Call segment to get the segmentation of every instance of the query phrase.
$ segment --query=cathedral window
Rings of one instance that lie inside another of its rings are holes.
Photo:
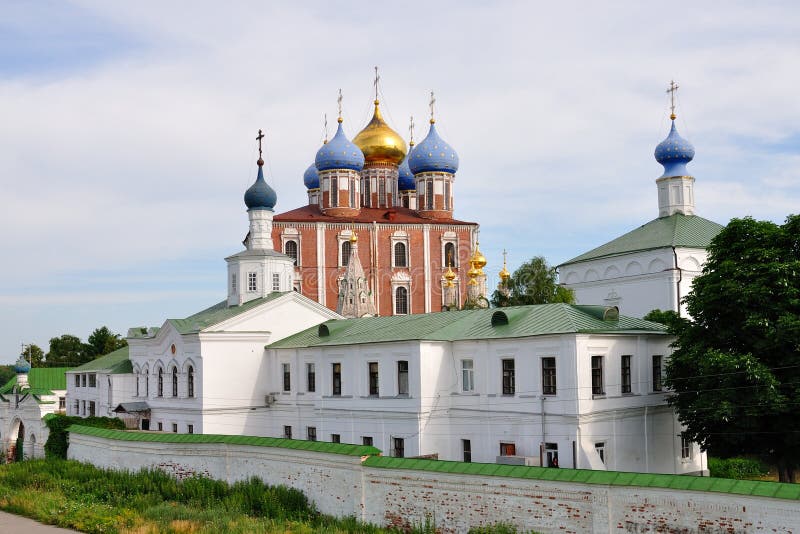
[[[386,184],[384,178],[379,178],[379,206],[386,206]]]
[[[280,291],[280,274],[277,273],[273,273],[272,278],[272,290],[275,291]]]
[[[444,248],[444,252],[443,265],[448,266],[457,267],[458,264],[457,259],[456,248],[455,243],[451,242],[446,242]]]
[[[187,396],[192,399],[195,395],[194,390],[194,370],[193,366],[189,366],[187,374]]]
[[[603,356],[591,356],[591,363],[592,387],[592,395],[601,395],[605,394],[604,388],[603,365]]]
[[[236,273],[231,273],[231,294],[235,294],[237,290],[237,277]]]
[[[149,397],[149,371],[145,370],[144,374],[145,392],[145,397]]]
[[[371,207],[371,195],[370,178],[366,178],[363,182],[363,198],[362,205],[366,207]]]
[[[288,393],[291,389],[291,368],[289,363],[282,363],[283,387],[283,391]]]
[[[331,177],[331,188],[329,193],[330,197],[330,207],[338,207],[338,196],[339,192],[338,187],[338,177]]]
[[[378,362],[368,362],[369,388],[369,396],[379,396],[379,377]]]
[[[140,396],[140,376],[137,371],[135,375],[135,396],[138,397]]]
[[[162,398],[163,394],[163,369],[159,367],[158,371],[158,375],[157,396]]]
[[[349,262],[351,251],[351,244],[349,240],[344,240],[341,245],[341,260],[340,262],[341,266],[347,266]]]
[[[434,198],[433,179],[428,179],[426,185],[425,193],[426,195],[426,209],[430,210],[434,210]]]
[[[173,367],[172,370],[171,374],[172,388],[172,397],[178,397],[178,372],[176,367]]]
[[[397,287],[395,293],[395,315],[403,315],[408,314],[408,289],[405,287]]]
[[[288,240],[284,245],[284,254],[293,259],[294,265],[298,265],[298,246],[296,241],[292,240]]]
[[[341,363],[332,363],[332,396],[340,396],[342,391],[341,374]]]
[[[445,180],[444,198],[444,202],[445,210],[449,210],[453,208],[451,208],[451,185],[449,180]]]
[[[253,292],[253,291],[257,291],[257,273],[253,272],[248,272],[248,291]]]
[[[394,246],[394,263],[395,267],[408,267],[407,255],[407,251],[405,243],[401,242],[397,242]]]
[[[349,183],[350,188],[349,191],[350,191],[349,202],[350,207],[356,207],[356,181],[352,179]]]

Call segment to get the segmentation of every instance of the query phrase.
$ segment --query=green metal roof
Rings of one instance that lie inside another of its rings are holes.
[[[416,470],[471,475],[496,476],[502,477],[617,486],[633,486],[711,492],[768,497],[792,500],[800,500],[800,484],[795,484],[761,481],[736,480],[694,476],[690,475],[652,474],[627,472],[518,466],[495,464],[469,463],[448,461],[371,456],[364,461],[363,465],[376,468]]]
[[[128,431],[107,429],[77,425],[72,425],[67,429],[71,433],[80,434],[121,441],[151,442],[162,443],[218,443],[303,450],[353,456],[363,456],[381,454],[380,450],[372,446],[359,445],[265,437],[229,435],[203,434],[184,434],[160,432]]]
[[[663,334],[667,332],[663,325],[626,316],[619,316],[617,320],[603,320],[603,315],[607,308],[602,306],[579,306],[558,303],[552,304],[441,312],[398,316],[372,317],[328,321],[323,324],[330,334],[326,336],[320,336],[320,327],[316,326],[270,344],[267,348],[292,348],[417,340],[444,341],[514,338],[567,333],[617,333],[621,332]],[[492,315],[496,313],[505,313],[509,324],[492,326]]]
[[[27,392],[34,395],[52,395],[54,390],[66,390],[66,371],[72,369],[68,367],[48,368],[44,367],[42,368],[36,367],[29,370],[28,377],[29,388]],[[13,387],[17,382],[17,377],[13,376],[0,390],[0,394],[5,394],[10,393]]]
[[[125,346],[117,350],[93,360],[71,370],[73,372],[98,371],[108,371],[112,374],[125,374],[132,373],[132,365],[129,359],[129,347]]]
[[[707,248],[711,241],[725,226],[721,225],[698,216],[689,216],[677,213],[670,216],[655,219],[630,232],[592,250],[563,263],[560,266],[639,251],[670,247],[701,248]]]
[[[228,306],[227,299],[184,319],[170,319],[168,320],[176,329],[181,334],[186,334],[198,332],[204,329],[229,319],[265,303],[276,299],[287,294],[286,292],[273,292],[264,297],[255,299],[238,306]]]

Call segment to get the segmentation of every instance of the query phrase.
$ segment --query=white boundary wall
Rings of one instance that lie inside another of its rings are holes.
[[[283,484],[302,490],[321,512],[338,516],[352,515],[374,524],[421,524],[429,516],[443,532],[465,532],[471,526],[508,522],[522,529],[545,533],[592,532],[706,532],[733,533],[756,532],[800,532],[800,501],[718,493],[621,486],[611,486],[368,467],[361,464],[360,457],[279,448],[220,444],[187,444],[119,441],[71,433],[68,457],[100,467],[133,470],[159,468],[180,477],[197,474],[232,482],[256,476],[270,484]]]

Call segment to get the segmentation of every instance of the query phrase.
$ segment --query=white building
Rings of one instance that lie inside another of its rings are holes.
[[[264,366],[274,400],[269,409],[267,435],[372,445],[393,456],[434,456],[446,460],[539,464],[594,469],[672,473],[698,473],[705,465],[698,447],[682,439],[680,426],[672,409],[666,405],[660,377],[672,342],[661,325],[623,316],[613,307],[554,304],[505,308],[501,310],[473,310],[398,317],[379,317],[330,321],[271,344]]]
[[[44,445],[49,435],[49,431],[43,419],[46,415],[54,413],[64,413],[66,400],[65,373],[68,368],[31,368],[28,362],[22,358],[14,365],[17,375],[0,388],[0,453],[6,461],[18,458],[44,458]]]
[[[677,133],[673,113],[671,130],[668,136],[655,150],[655,159],[664,166],[664,174],[657,179],[659,214],[657,218],[626,234],[566,262],[559,266],[560,281],[575,291],[577,303],[616,305],[626,315],[641,317],[654,309],[679,311],[684,317],[687,311],[679,302],[691,289],[693,279],[700,274],[707,257],[706,248],[723,227],[716,223],[695,215],[694,180],[685,166],[694,158],[694,147]]]
[[[120,403],[129,401],[134,390],[134,380],[131,363],[129,359],[129,348],[127,346],[72,369],[66,373],[66,382],[68,402],[66,409],[68,415],[86,417],[114,417],[113,411]]]

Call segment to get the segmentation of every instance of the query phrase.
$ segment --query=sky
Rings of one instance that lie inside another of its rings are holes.
[[[371,118],[374,66],[380,66],[382,111],[392,127],[405,136],[413,114],[418,142],[427,132],[429,93],[435,90],[437,131],[459,153],[460,165],[455,184],[455,218],[479,222],[490,285],[495,281],[506,248],[510,270],[539,254],[555,266],[658,217],[655,179],[662,173],[652,151],[669,132],[669,81],[677,80],[677,128],[697,149],[693,163],[697,214],[721,223],[743,215],[780,222],[800,208],[800,11],[795,2],[483,2],[461,1],[418,2],[137,2],[0,0],[0,356],[0,364],[15,361],[21,343],[36,343],[46,351],[49,339],[67,333],[83,338],[103,324],[123,335],[130,326],[160,326],[165,319],[189,315],[225,298],[225,256],[239,251],[248,225],[242,194],[256,177],[257,129],[264,129],[267,181],[277,190],[279,214],[308,203],[301,177],[324,139],[323,114],[334,132],[337,90],[343,90],[345,131],[351,139]]]

